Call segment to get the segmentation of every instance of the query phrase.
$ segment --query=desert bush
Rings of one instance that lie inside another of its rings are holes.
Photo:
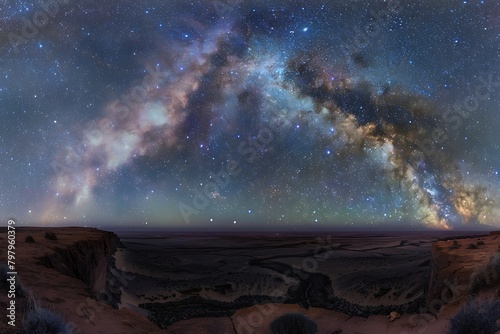
[[[35,243],[35,242],[34,238],[30,235],[25,238],[25,242],[30,243]]]
[[[488,286],[487,281],[486,283],[486,278],[483,272],[474,272],[471,276],[470,291],[473,295],[479,291],[484,288]]]
[[[453,240],[453,242],[451,246],[450,245],[449,250],[458,249],[460,248],[460,246],[457,240]]]
[[[477,245],[472,243],[470,243],[467,248],[468,249],[478,249]]]
[[[317,329],[317,325],[312,321],[306,317],[301,314],[295,313],[289,313],[281,316],[273,320],[270,325],[270,329],[273,334],[312,334],[316,333]]]
[[[500,282],[500,253],[496,253],[495,255],[491,256],[488,264],[484,267],[476,270],[471,276],[471,282],[470,289],[471,293],[475,293],[484,288],[490,287]]]
[[[469,300],[465,306],[450,320],[449,334],[493,334],[499,329],[496,322],[500,317],[500,300],[483,300],[475,301]]]
[[[476,245],[479,246],[485,245],[484,241],[480,240],[478,241],[477,241]]]
[[[29,311],[26,315],[23,321],[22,326],[24,333],[35,334],[59,334],[66,333],[66,324],[61,316],[47,309],[43,308],[37,308]]]
[[[53,240],[58,240],[57,235],[53,232],[46,232],[44,236],[46,239]]]
[[[29,300],[29,305],[22,323],[22,329],[21,334],[72,334],[71,326],[67,325],[61,316],[46,308],[41,307],[38,301],[30,293]]]

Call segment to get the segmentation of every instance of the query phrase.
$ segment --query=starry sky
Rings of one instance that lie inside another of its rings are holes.
[[[222,0],[210,1],[50,0],[44,1],[4,0],[0,9],[0,190],[0,216],[16,219],[20,224],[47,225],[115,226],[125,228],[231,229],[411,229],[472,229],[500,227],[500,113],[500,3],[495,0],[400,0],[264,1]]]

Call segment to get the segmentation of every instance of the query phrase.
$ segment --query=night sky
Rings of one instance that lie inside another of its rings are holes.
[[[0,167],[0,213],[3,218],[15,218],[20,224],[43,225],[119,226],[123,228],[250,229],[310,230],[316,228],[343,229],[469,229],[500,226],[500,58],[500,4],[497,0],[327,1],[128,1],[35,1],[3,0],[0,12]]]

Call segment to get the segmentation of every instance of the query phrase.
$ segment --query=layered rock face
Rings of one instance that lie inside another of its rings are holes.
[[[39,305],[61,315],[74,334],[99,333],[113,334],[130,333],[169,333],[162,331],[144,317],[127,309],[118,309],[114,307],[119,301],[120,291],[119,287],[120,277],[116,279],[113,275],[118,272],[114,269],[113,253],[120,244],[117,236],[113,233],[91,228],[66,227],[62,228],[16,228],[16,271],[28,295],[32,295]],[[13,334],[21,327],[25,308],[28,304],[28,297],[16,297],[17,313],[16,328],[7,325],[6,317],[0,318],[0,333]],[[0,259],[7,259],[4,241],[8,239],[6,229],[0,230]],[[0,288],[0,308],[4,309],[7,305],[7,293]],[[45,232],[54,232],[56,239],[45,238]],[[27,242],[27,237],[31,237],[34,242]]]
[[[499,251],[500,239],[499,232],[492,232],[489,236],[464,238],[441,241],[434,243],[432,249],[431,266],[428,289],[426,298],[428,309],[433,313],[438,313],[442,306],[459,301],[471,292],[471,276],[476,272],[480,272],[488,264],[490,257]]]
[[[99,231],[93,238],[84,240],[79,240],[68,245],[53,247],[52,251],[40,257],[40,261],[47,266],[55,269],[62,274],[79,279],[88,285],[93,293],[98,293],[106,288],[107,277],[109,273],[109,269],[114,267],[114,261],[112,257],[119,243],[119,239],[114,233],[102,231]],[[93,231],[88,229],[87,233]]]

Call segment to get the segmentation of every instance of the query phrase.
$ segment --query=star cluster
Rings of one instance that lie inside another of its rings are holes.
[[[500,39],[500,5],[494,1],[304,1],[143,1],[74,2],[49,0],[45,2],[13,1],[0,12],[2,71],[0,78],[2,173],[0,177],[0,212],[30,224],[74,224],[102,226],[218,229],[222,228],[273,229],[347,228],[366,229],[470,228],[499,225],[500,148],[498,144],[500,93],[499,43]]]

